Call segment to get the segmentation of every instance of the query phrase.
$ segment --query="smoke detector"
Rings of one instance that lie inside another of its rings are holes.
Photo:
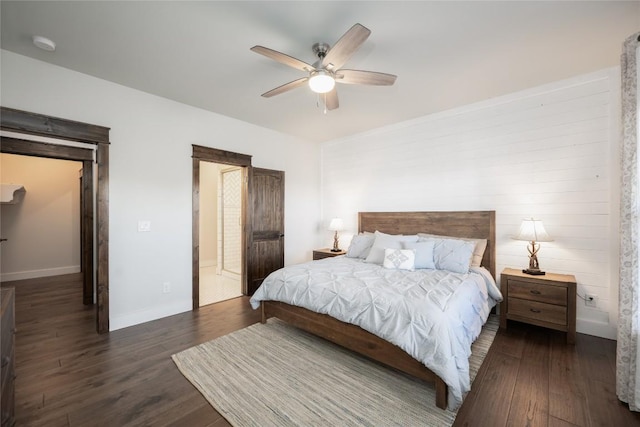
[[[45,37],[41,36],[33,36],[33,44],[37,47],[43,50],[48,51],[50,52],[55,51],[56,45],[53,41]]]

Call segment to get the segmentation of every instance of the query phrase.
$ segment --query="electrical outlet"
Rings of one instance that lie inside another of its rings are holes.
[[[596,301],[596,296],[592,294],[586,294],[585,297],[585,305],[588,307],[593,307],[595,308],[597,306]]]
[[[163,282],[163,293],[167,293],[171,292],[171,286],[170,282]]]

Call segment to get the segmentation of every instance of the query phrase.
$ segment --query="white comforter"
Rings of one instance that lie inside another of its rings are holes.
[[[453,410],[461,404],[464,394],[470,390],[469,359],[473,342],[479,334],[493,306],[503,299],[491,275],[484,268],[474,268],[469,274],[459,274],[441,270],[421,270],[411,271],[386,269],[379,265],[366,263],[361,260],[341,256],[286,267],[270,274],[252,297],[251,304],[255,310],[263,300],[279,301],[329,315],[339,320],[356,325],[398,346],[436,373],[449,387],[449,409]]]

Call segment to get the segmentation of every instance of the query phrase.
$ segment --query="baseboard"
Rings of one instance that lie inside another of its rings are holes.
[[[112,331],[140,324],[192,310],[192,303],[190,299],[189,301],[176,302],[159,307],[155,307],[152,309],[144,310],[122,315],[110,315],[109,323],[110,331]]]
[[[238,273],[223,269],[220,274],[225,277],[232,278],[230,279],[240,280],[241,275]]]
[[[576,324],[576,332],[608,339],[617,340],[617,328],[607,323],[591,321],[583,319],[577,319]]]
[[[43,277],[55,276],[69,274],[78,273],[82,271],[79,265],[75,266],[59,267],[46,269],[26,271],[19,272],[5,273],[0,274],[0,282],[5,282],[18,280],[31,279]]]
[[[199,267],[201,268],[212,267],[216,267],[217,265],[217,264],[216,260],[200,260],[199,263]]]

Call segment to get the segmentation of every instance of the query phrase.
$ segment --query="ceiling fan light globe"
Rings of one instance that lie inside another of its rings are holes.
[[[312,91],[320,94],[329,92],[333,89],[335,85],[335,81],[333,77],[329,74],[323,71],[319,71],[311,76],[308,81],[309,86]]]

